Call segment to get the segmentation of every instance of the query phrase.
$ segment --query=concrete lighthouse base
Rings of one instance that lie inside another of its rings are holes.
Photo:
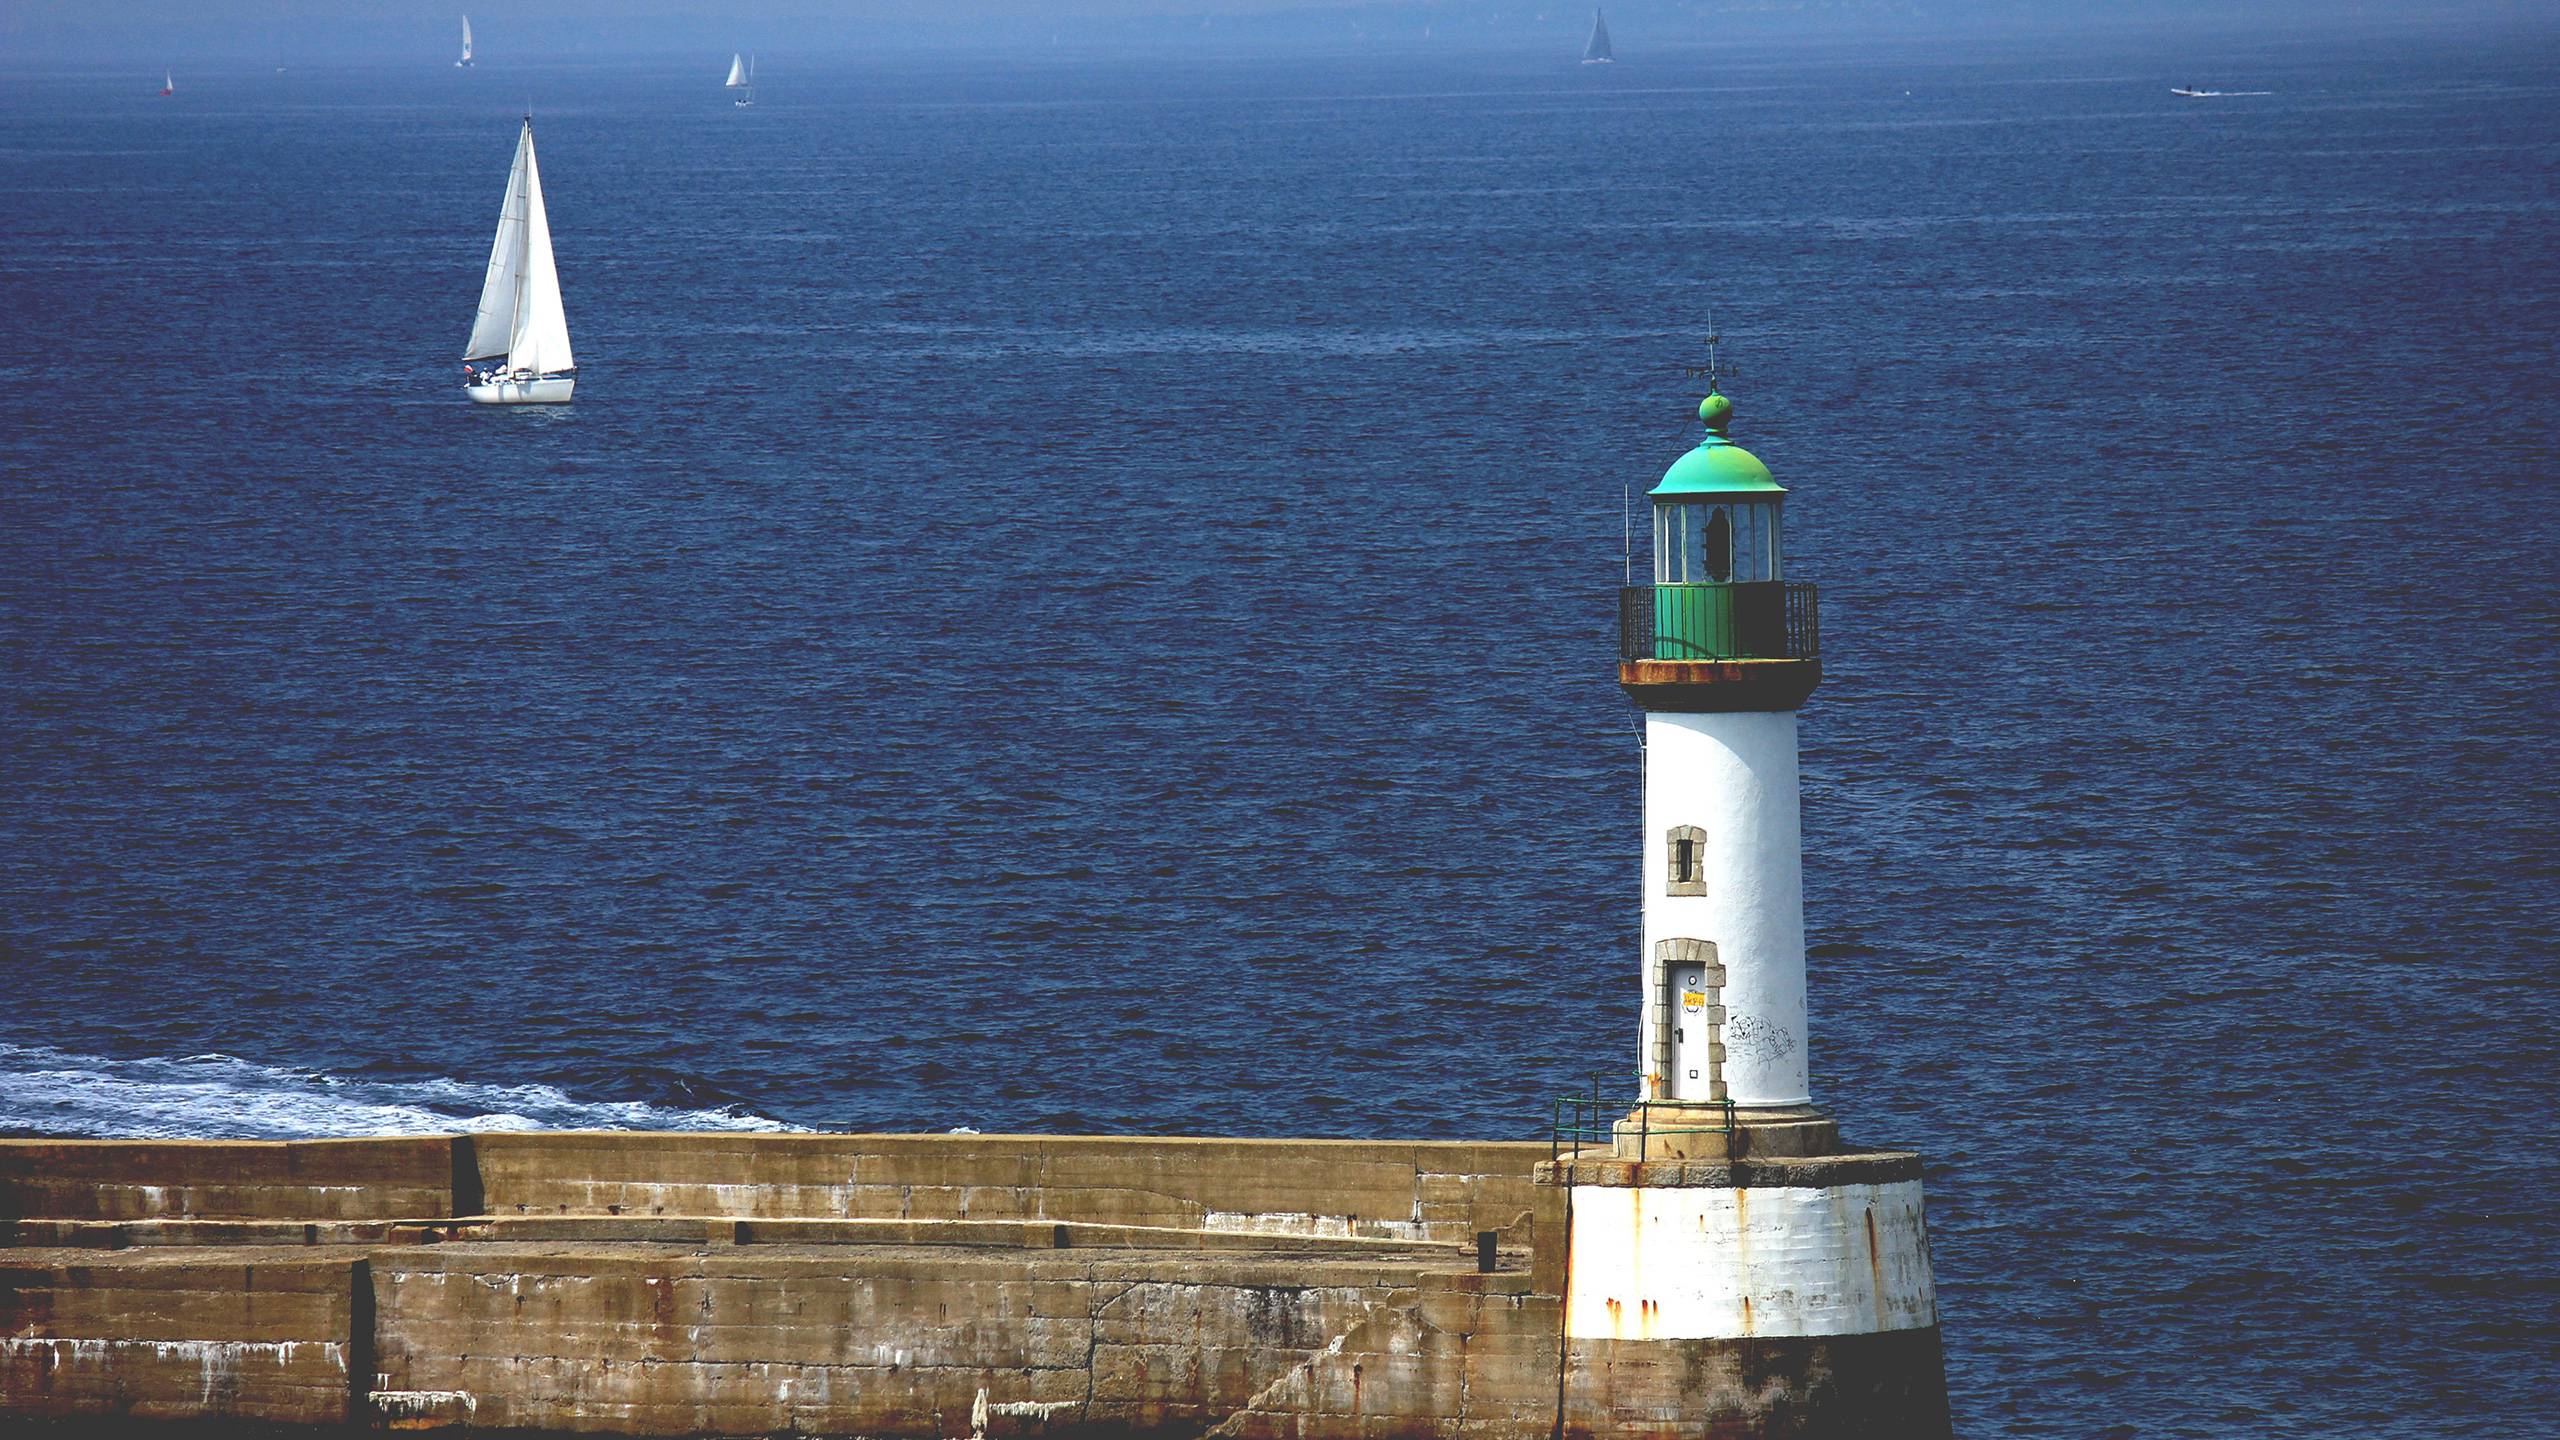
[[[1672,1433],[1768,1437],[1942,1437],[1951,1433],[1916,1154],[1865,1152],[1739,1160],[1625,1159],[1592,1153],[1539,1166],[1537,1179],[1565,1193],[1565,1243],[1540,1261],[1562,1273],[1540,1277],[1563,1295],[1567,1433],[1630,1437]]]

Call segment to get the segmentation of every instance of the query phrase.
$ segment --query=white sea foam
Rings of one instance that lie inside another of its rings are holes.
[[[783,1131],[801,1128],[731,1107],[695,1110],[647,1103],[581,1100],[548,1085],[495,1085],[441,1078],[413,1079],[350,1077],[264,1065],[218,1053],[172,1058],[110,1059],[0,1042],[0,1128],[97,1138],[297,1138],[508,1130],[583,1129]]]

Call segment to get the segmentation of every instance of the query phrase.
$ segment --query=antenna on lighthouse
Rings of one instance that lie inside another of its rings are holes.
[[[1711,308],[1708,315],[1708,327],[1705,341],[1707,348],[1707,362],[1705,366],[1688,366],[1683,372],[1690,377],[1707,379],[1709,394],[1718,393],[1721,370],[1719,349],[1721,337]]]

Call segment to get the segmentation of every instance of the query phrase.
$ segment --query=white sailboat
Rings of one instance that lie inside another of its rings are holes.
[[[747,57],[744,72],[740,71],[733,55],[733,65],[729,85],[738,88],[740,92],[734,104],[740,108],[754,105],[754,79],[755,57]]]
[[[1581,64],[1614,64],[1614,56],[1604,17],[1599,7],[1595,6],[1593,27]]]
[[[462,47],[460,56],[455,63],[456,68],[471,68],[474,62],[473,57],[474,44],[470,24],[466,14],[462,19]]]
[[[573,393],[574,365],[528,115],[520,136],[465,358],[468,398],[482,404],[548,404],[569,402]]]
[[[164,86],[158,94],[163,97],[170,97],[174,95],[174,72],[171,70],[164,73]]]

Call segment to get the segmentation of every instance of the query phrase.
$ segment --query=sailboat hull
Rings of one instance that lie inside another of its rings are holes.
[[[467,396],[476,403],[492,405],[565,404],[571,400],[575,377],[565,376],[548,376],[529,379],[507,378],[484,383],[467,384],[465,388]]]

